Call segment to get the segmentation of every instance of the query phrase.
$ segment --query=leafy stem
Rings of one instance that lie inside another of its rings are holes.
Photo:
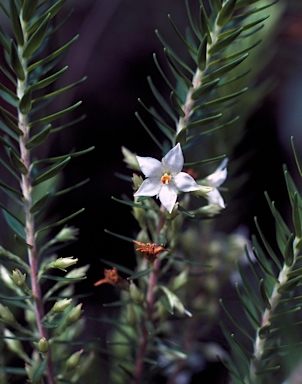
[[[286,284],[289,280],[289,274],[295,265],[296,260],[300,250],[297,246],[299,242],[298,240],[294,241],[293,263],[289,265],[285,262],[282,268],[279,273],[278,277],[278,281],[275,285],[269,298],[268,299],[268,303],[262,315],[261,324],[256,336],[254,344],[253,359],[251,359],[250,370],[250,376],[253,383],[257,381],[257,368],[262,358],[266,344],[267,339],[266,336],[266,331],[262,334],[261,330],[265,329],[266,327],[269,332],[271,320],[275,313],[277,307],[282,297],[283,292],[282,289],[282,285]]]
[[[192,81],[192,86],[188,90],[185,101],[182,108],[184,115],[179,117],[176,132],[178,133],[188,125],[190,121],[190,117],[194,110],[195,101],[192,96],[195,90],[197,90],[202,84],[202,78],[209,65],[211,59],[211,55],[210,50],[215,44],[221,28],[215,22],[213,29],[211,33],[211,37],[207,43],[205,48],[206,54],[206,61],[203,69],[197,68],[193,76]]]
[[[30,135],[28,111],[24,112],[20,106],[28,89],[28,81],[27,60],[23,58],[24,48],[26,45],[27,39],[26,24],[20,16],[20,18],[24,39],[24,45],[18,45],[18,51],[24,75],[24,79],[18,78],[16,90],[19,99],[18,114],[18,125],[23,134],[19,136],[20,159],[25,171],[21,172],[21,188],[23,196],[23,205],[25,220],[25,240],[28,245],[27,250],[28,261],[30,268],[30,274],[32,294],[34,303],[35,317],[40,339],[44,338],[48,341],[48,335],[47,330],[43,327],[42,320],[44,316],[44,311],[41,288],[38,279],[38,253],[36,239],[35,221],[34,214],[30,212],[33,205],[32,186],[32,182],[30,170],[31,166],[31,150],[26,148]],[[48,384],[54,384],[54,375],[50,349],[47,354],[47,380]]]
[[[146,326],[146,322],[153,323],[155,298],[155,290],[157,283],[159,273],[160,269],[160,258],[156,258],[153,264],[153,269],[149,277],[149,282],[146,297],[146,321],[142,328],[142,332],[137,353],[134,374],[133,384],[137,384],[141,383],[142,376],[143,372],[144,359],[146,354],[148,344],[149,336],[149,332]]]

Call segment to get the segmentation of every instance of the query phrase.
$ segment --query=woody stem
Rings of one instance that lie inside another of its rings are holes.
[[[160,259],[156,258],[153,265],[153,270],[150,275],[148,288],[146,298],[146,318],[144,323],[142,327],[142,333],[140,338],[139,347],[137,353],[134,374],[133,384],[140,384],[142,381],[143,370],[144,364],[144,359],[146,354],[148,343],[149,337],[149,333],[146,326],[147,321],[152,323],[154,311],[155,295],[155,289],[157,282],[158,276],[160,269]]]

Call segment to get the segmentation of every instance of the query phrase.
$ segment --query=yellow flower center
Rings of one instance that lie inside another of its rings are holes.
[[[164,184],[169,184],[172,178],[172,176],[166,173],[161,177],[161,182]]]

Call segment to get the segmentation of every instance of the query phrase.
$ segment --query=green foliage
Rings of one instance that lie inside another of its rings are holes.
[[[135,271],[129,271],[123,266],[107,261],[113,270],[105,270],[105,278],[96,284],[109,283],[121,289],[120,300],[105,306],[117,306],[120,310],[119,320],[97,319],[114,327],[107,352],[111,360],[110,380],[113,384],[131,380],[133,384],[153,381],[158,373],[176,378],[180,371],[190,368],[190,357],[204,349],[204,355],[212,355],[202,341],[219,320],[219,295],[224,283],[229,280],[237,264],[242,283],[236,287],[243,310],[252,328],[252,333],[232,314],[221,299],[220,302],[226,313],[243,336],[244,342],[221,325],[226,339],[232,351],[233,359],[221,357],[234,383],[257,383],[261,373],[267,382],[279,368],[278,351],[284,351],[285,344],[278,344],[283,332],[281,316],[291,316],[294,309],[290,306],[285,311],[275,312],[279,298],[288,299],[293,289],[300,283],[299,276],[288,279],[288,273],[295,269],[297,255],[295,235],[290,231],[272,201],[267,197],[276,225],[279,254],[267,242],[256,220],[262,245],[253,237],[253,256],[247,250],[247,256],[257,288],[255,293],[241,266],[242,250],[238,251],[240,240],[235,235],[227,240],[216,239],[212,218],[223,211],[219,205],[194,202],[193,193],[178,196],[178,201],[170,215],[151,198],[143,195],[133,200],[126,197],[114,200],[131,207],[140,229],[134,242],[138,245]],[[155,54],[154,62],[169,90],[170,101],[163,97],[150,77],[148,83],[160,109],[149,107],[139,98],[139,103],[154,121],[160,133],[156,135],[146,124],[141,114],[136,113],[136,117],[164,155],[179,142],[185,154],[186,166],[191,166],[198,175],[202,170],[202,166],[230,155],[242,136],[244,124],[255,106],[271,87],[271,79],[259,86],[255,80],[262,68],[259,64],[261,37],[270,42],[269,35],[282,11],[274,2],[248,0],[200,1],[197,13],[192,1],[185,0],[189,25],[183,34],[169,14],[168,19],[183,46],[181,53],[172,48],[157,30],[156,33],[162,43],[167,68],[171,72],[167,75]],[[296,189],[290,191],[295,226],[300,228],[299,198]],[[134,153],[123,148],[124,160],[130,169],[136,172],[140,170]],[[132,179],[134,192],[142,185],[142,178],[134,174]],[[268,19],[268,8],[274,15],[266,33],[264,27]],[[209,177],[197,180],[199,185],[206,186]],[[106,232],[127,241],[132,240],[108,231]],[[117,275],[118,271],[126,274],[125,279]],[[217,349],[215,359],[223,353]],[[280,262],[280,253],[285,261]],[[287,175],[287,184],[291,180]]]
[[[225,362],[231,373],[233,383],[264,383],[268,381],[275,381],[282,382],[287,379],[289,373],[299,362],[297,356],[301,347],[301,335],[299,331],[301,302],[301,223],[299,219],[302,207],[301,203],[301,195],[298,190],[286,167],[284,167],[284,175],[290,202],[292,221],[288,226],[278,211],[274,202],[265,194],[275,222],[276,242],[273,247],[268,243],[256,219],[257,226],[261,243],[254,236],[253,255],[247,254],[252,277],[246,280],[247,270],[239,270],[242,279],[237,291],[246,317],[252,328],[255,339],[245,332],[242,332],[242,328],[236,321],[233,314],[228,311],[222,302],[223,307],[236,327],[248,340],[240,345],[234,335],[230,336],[225,329],[226,336],[229,341],[232,352],[232,360]],[[251,296],[251,286],[258,286],[260,290]]]
[[[46,219],[50,201],[84,184],[84,181],[64,190],[60,189],[60,174],[72,159],[90,152],[93,147],[79,151],[50,158],[40,158],[41,149],[55,133],[72,124],[72,122],[62,126],[59,119],[73,111],[81,105],[81,101],[50,114],[49,104],[65,92],[81,83],[84,78],[62,88],[56,87],[57,81],[66,71],[68,67],[59,68],[61,59],[68,49],[76,40],[77,36],[60,47],[56,47],[55,33],[58,27],[53,22],[55,17],[61,10],[66,1],[10,0],[8,9],[1,1],[1,7],[11,26],[12,34],[1,29],[1,40],[6,63],[1,69],[9,85],[0,85],[0,95],[3,102],[0,108],[0,140],[6,151],[7,159],[1,159],[1,164],[13,178],[8,184],[3,178],[0,182],[1,189],[8,197],[6,204],[0,204],[7,224],[13,234],[14,239],[10,251],[0,247],[0,257],[3,262],[1,266],[1,290],[0,317],[2,324],[2,336],[7,352],[1,363],[1,382],[6,382],[7,375],[22,375],[24,380],[36,383],[74,382],[83,375],[90,357],[84,350],[76,352],[72,342],[80,337],[83,327],[83,323],[81,306],[74,295],[74,284],[86,278],[87,266],[75,268],[68,272],[67,269],[79,260],[70,258],[57,258],[56,247],[66,246],[77,239],[77,230],[65,225],[82,212],[83,208],[65,217],[57,217],[52,220]],[[26,364],[22,369],[10,367],[14,355]],[[45,240],[51,236],[51,229],[59,227],[59,230],[55,237]],[[74,370],[80,360],[81,355],[82,369]],[[50,45],[54,51],[49,51]]]

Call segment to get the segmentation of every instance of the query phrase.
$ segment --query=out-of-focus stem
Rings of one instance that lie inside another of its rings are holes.
[[[296,249],[294,251],[294,263],[290,266],[284,265],[278,276],[278,283],[275,285],[273,290],[269,299],[270,309],[266,308],[262,315],[262,318],[260,328],[264,327],[270,323],[270,320],[273,315],[280,300],[282,295],[278,292],[278,288],[288,280],[288,274],[292,269],[295,264],[295,260],[300,250]],[[262,356],[266,343],[266,338],[261,338],[258,331],[254,344],[253,358],[250,365],[250,376],[253,382],[257,383],[257,368],[262,358]],[[295,242],[297,244],[297,238]]]
[[[149,283],[146,298],[146,321],[152,322],[153,318],[154,311],[155,295],[155,287],[157,283],[158,274],[160,270],[160,259],[157,258],[154,262],[153,266],[153,270],[150,275],[149,279]],[[140,340],[139,347],[137,352],[136,359],[134,375],[133,384],[140,384],[142,380],[144,361],[148,344],[149,334],[145,324],[144,324],[142,328],[142,332]]]

